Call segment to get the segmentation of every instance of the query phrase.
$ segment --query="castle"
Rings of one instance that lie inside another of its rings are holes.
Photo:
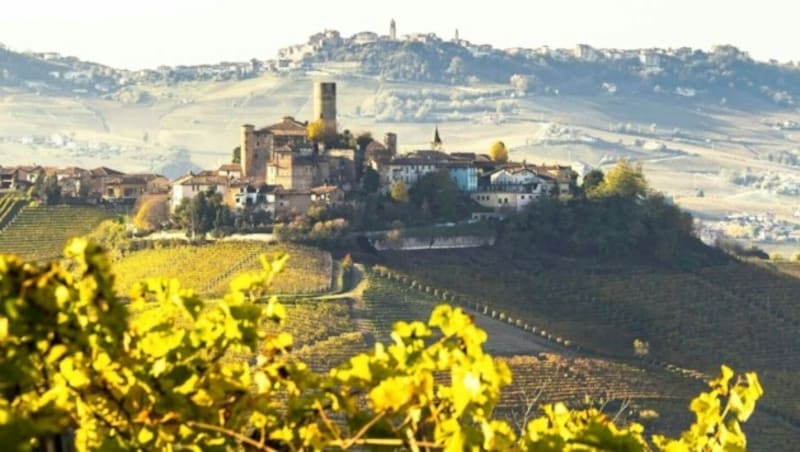
[[[329,160],[320,149],[319,144],[311,141],[308,136],[308,123],[299,121],[287,115],[281,122],[256,130],[252,124],[244,124],[241,129],[240,144],[242,177],[253,183],[265,183],[269,185],[279,185],[286,189],[306,190],[329,182],[330,174]],[[336,83],[316,82],[314,86],[314,120],[321,120],[324,136],[335,136],[337,132],[336,111]]]

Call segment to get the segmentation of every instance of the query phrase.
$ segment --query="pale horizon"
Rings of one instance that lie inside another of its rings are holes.
[[[795,18],[800,16],[800,6],[784,0],[765,0],[755,4],[737,5],[718,0],[695,2],[687,0],[624,0],[614,1],[568,0],[544,3],[497,0],[479,8],[462,2],[408,0],[393,8],[352,0],[341,0],[334,3],[311,0],[293,6],[248,0],[194,0],[115,2],[113,11],[108,3],[95,0],[32,0],[6,7],[0,19],[0,42],[17,51],[54,52],[120,68],[139,69],[161,66],[192,65],[274,58],[280,48],[305,42],[310,35],[328,29],[339,30],[345,37],[365,30],[387,35],[390,19],[396,19],[399,35],[432,32],[445,39],[450,39],[458,28],[462,39],[499,48],[530,47],[570,48],[581,42],[599,48],[668,48],[687,47],[709,50],[716,45],[734,45],[759,60],[798,61],[800,57],[793,31]]]

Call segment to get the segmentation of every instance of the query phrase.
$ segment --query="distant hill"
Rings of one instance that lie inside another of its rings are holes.
[[[282,49],[277,58],[242,62],[224,62],[214,65],[162,67],[152,70],[132,71],[114,68],[52,53],[19,53],[0,47],[0,86],[18,86],[38,90],[60,90],[76,94],[113,96],[137,84],[160,82],[171,84],[202,80],[233,80],[250,78],[266,72],[288,73],[305,71],[319,64],[332,63],[355,64],[362,75],[377,76],[394,81],[418,81],[451,84],[495,83],[512,85],[519,92],[559,95],[624,94],[664,94],[727,103],[742,95],[754,96],[782,106],[793,106],[800,95],[800,68],[795,64],[756,61],[746,53],[732,46],[717,46],[710,52],[688,48],[670,49],[596,49],[586,45],[571,49],[527,48],[497,49],[487,45],[476,45],[463,40],[448,41],[431,34],[415,35],[396,40],[365,31],[346,39],[333,30],[311,36],[307,42]]]

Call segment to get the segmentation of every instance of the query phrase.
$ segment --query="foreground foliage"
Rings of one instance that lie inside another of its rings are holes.
[[[502,388],[512,380],[507,366],[482,351],[486,336],[461,309],[443,305],[436,308],[427,322],[397,322],[391,334],[391,344],[376,344],[374,352],[355,356],[326,375],[316,374],[290,353],[294,338],[279,329],[268,333],[259,326],[266,320],[281,324],[286,310],[274,297],[261,304],[262,296],[288,258],[284,255],[271,262],[262,257],[263,271],[243,274],[233,280],[223,302],[205,303],[173,280],[150,279],[136,286],[131,292],[132,308],[141,312],[133,317],[116,298],[107,257],[97,246],[77,239],[65,249],[65,260],[38,267],[11,257],[0,257],[0,442],[8,449],[25,450],[47,441],[48,436],[72,427],[79,450],[160,449],[227,450],[243,445],[258,450],[290,450],[378,446],[451,450],[648,450],[641,425],[616,426],[598,410],[570,411],[564,404],[544,405],[543,413],[518,434],[504,421],[491,418]],[[723,366],[722,375],[690,405],[698,420],[677,440],[654,436],[653,444],[661,450],[737,450],[746,446],[740,423],[748,419],[762,390],[754,373],[734,378],[731,370]],[[250,363],[232,356],[254,356]]]

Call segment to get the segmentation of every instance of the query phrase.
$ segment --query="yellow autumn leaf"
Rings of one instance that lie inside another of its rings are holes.
[[[384,380],[376,387],[371,390],[369,394],[369,399],[373,408],[377,411],[382,411],[395,412],[400,410],[400,408],[410,401],[414,391],[407,377],[391,377]]]
[[[141,444],[147,444],[154,439],[154,435],[153,432],[146,428],[142,428],[137,435],[137,441]]]
[[[208,407],[212,406],[214,401],[212,397],[203,389],[199,389],[191,398],[192,402],[199,406]]]

